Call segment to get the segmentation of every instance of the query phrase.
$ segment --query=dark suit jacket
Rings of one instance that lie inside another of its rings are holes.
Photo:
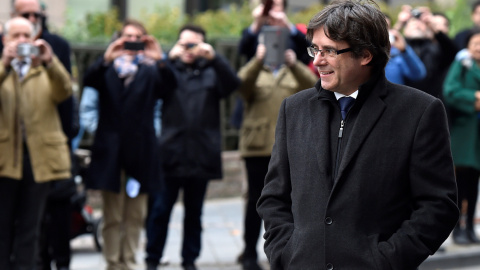
[[[93,87],[99,91],[99,120],[92,149],[92,161],[89,167],[89,176],[86,182],[87,188],[104,190],[116,192],[120,192],[120,171],[123,169],[127,175],[133,177],[141,183],[140,192],[157,191],[161,188],[160,169],[161,163],[158,148],[158,141],[155,135],[153,116],[155,104],[162,94],[175,86],[173,74],[170,69],[157,67],[163,63],[160,61],[151,66],[140,64],[133,80],[126,88],[122,79],[119,78],[112,64],[104,65],[102,57],[87,70],[84,79],[84,85]]]
[[[390,83],[381,73],[380,78],[361,86],[356,103],[347,116],[342,144],[343,154],[336,179],[332,179],[334,164],[332,150],[337,142],[337,136],[341,118],[339,106],[332,92],[321,89],[319,82],[316,87],[302,91],[284,100],[280,110],[276,131],[276,140],[263,190],[257,206],[259,214],[265,222],[265,251],[273,269],[322,269],[332,267],[336,269],[403,270],[414,269],[431,254],[435,252],[447,237],[457,221],[459,213],[456,203],[456,186],[445,113],[441,100],[414,89]],[[431,121],[440,117],[441,121]]]

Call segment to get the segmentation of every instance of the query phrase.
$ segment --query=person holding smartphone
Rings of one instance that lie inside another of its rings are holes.
[[[163,185],[160,173],[158,143],[155,133],[153,117],[155,105],[158,99],[174,86],[176,81],[164,62],[162,49],[154,37],[150,36],[140,22],[133,20],[126,20],[118,38],[109,45],[103,56],[86,71],[83,85],[92,87],[99,92],[99,118],[92,149],[92,158],[86,181],[86,188],[100,190],[103,201],[102,208],[104,223],[102,234],[104,239],[103,254],[107,264],[107,270],[126,269],[135,269],[136,265],[135,256],[147,211],[147,193],[159,191]]]

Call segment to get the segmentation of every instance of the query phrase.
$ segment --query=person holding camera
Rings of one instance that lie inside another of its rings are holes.
[[[154,195],[153,207],[150,211],[147,223],[147,234],[146,261],[148,270],[156,269],[163,254],[166,242],[170,217],[173,207],[177,200],[180,190],[183,190],[183,203],[185,210],[185,214],[183,226],[183,238],[181,255],[183,268],[189,270],[196,270],[195,261],[200,254],[202,225],[201,218],[204,201],[209,181],[215,179],[222,179],[220,117],[220,100],[227,97],[239,86],[240,81],[235,72],[226,59],[218,54],[211,45],[206,42],[206,33],[204,29],[196,25],[185,25],[179,30],[178,40],[168,54],[168,61],[177,82],[177,87],[163,96],[162,115],[162,133],[160,137],[160,151],[163,157],[162,167],[165,178],[165,188],[159,193]]]
[[[385,74],[387,79],[393,83],[404,84],[406,79],[416,81],[425,78],[426,74],[426,69],[423,63],[416,54],[411,47],[407,44],[405,39],[399,31],[391,28],[391,20],[389,16],[385,14],[389,31],[389,40],[391,45],[390,58],[385,68]]]
[[[99,114],[98,123],[92,148],[92,156],[85,185],[87,189],[100,190],[103,201],[102,209],[104,222],[102,233],[104,241],[103,254],[107,264],[107,270],[134,269],[136,264],[135,257],[147,210],[147,193],[159,191],[162,185],[158,146],[154,125],[154,108],[157,100],[176,85],[173,75],[163,60],[163,53],[160,46],[153,36],[149,36],[140,21],[126,20],[118,38],[108,46],[103,56],[86,71],[83,84],[98,90]]]
[[[450,66],[455,57],[457,50],[456,46],[448,36],[448,28],[445,27],[445,23],[438,23],[446,20],[448,26],[448,19],[442,13],[432,13],[428,7],[419,7],[415,9],[408,5],[404,5],[398,15],[398,19],[395,28],[403,33],[408,45],[414,50],[425,66],[427,75],[422,80],[416,80],[406,79],[404,84],[419,89],[434,96],[442,99],[443,81]]]
[[[57,105],[71,96],[72,92],[70,76],[53,51],[49,43],[42,39],[33,40],[36,34],[33,24],[23,17],[15,17],[6,22],[2,40],[4,45],[2,53],[0,68],[0,134],[0,196],[2,200],[2,207],[0,213],[0,269],[35,269],[35,263],[40,225],[45,205],[52,181],[71,178],[71,162],[67,142],[67,138],[63,132]]]
[[[238,91],[244,103],[243,122],[240,131],[239,148],[241,155],[245,162],[247,173],[248,188],[244,220],[244,233],[243,237],[245,248],[238,259],[244,270],[262,270],[257,261],[257,243],[260,236],[262,221],[256,210],[256,205],[264,185],[264,179],[267,172],[274,141],[275,127],[281,102],[287,97],[303,89],[311,88],[316,82],[317,78],[305,64],[298,60],[294,51],[290,48],[284,51],[284,63],[278,67],[271,66],[265,60],[267,49],[264,44],[258,44],[256,54],[238,73],[242,83]]]

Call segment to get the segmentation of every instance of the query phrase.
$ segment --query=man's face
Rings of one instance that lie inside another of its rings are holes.
[[[351,52],[346,52],[332,57],[327,55],[323,56],[319,52],[315,57],[313,63],[317,68],[320,75],[321,84],[322,88],[331,91],[340,93],[345,95],[349,95],[357,90],[360,85],[368,80],[370,73],[370,68],[365,67],[371,60],[371,54],[366,52],[366,55],[358,58],[354,58]],[[330,49],[339,50],[350,48],[350,46],[344,41],[334,41],[327,37],[324,32],[323,27],[322,27],[314,31],[312,42],[312,46],[322,50]]]
[[[178,44],[184,48],[185,49],[183,53],[181,54],[180,59],[183,63],[188,64],[190,64],[195,63],[194,62],[197,57],[196,52],[195,54],[197,45],[203,42],[203,35],[200,34],[189,30],[185,30],[180,33]]]
[[[4,36],[4,42],[6,43],[13,42],[17,42],[18,44],[23,43],[31,43],[33,40],[32,31],[32,27],[27,21],[23,20],[16,20],[11,22],[9,32],[8,30],[7,35]]]
[[[20,16],[25,18],[31,22],[34,26],[36,32],[40,31],[41,25],[41,17],[42,15],[40,5],[38,1],[36,0],[16,0],[15,3],[15,12],[14,17]]]
[[[123,28],[121,37],[126,41],[131,42],[140,42],[143,35],[143,34],[142,30],[132,25],[128,25]],[[135,55],[140,52],[138,51],[132,51],[128,50],[125,52],[129,55]]]
[[[407,22],[404,29],[404,35],[406,38],[415,39],[431,38],[433,35],[427,26],[424,22],[418,19],[414,18],[410,18]]]

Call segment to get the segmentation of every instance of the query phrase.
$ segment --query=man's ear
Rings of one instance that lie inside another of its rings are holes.
[[[361,60],[361,64],[366,66],[367,65],[372,61],[373,57],[372,53],[368,50],[366,49],[363,51],[363,55],[361,56],[362,62]]]

